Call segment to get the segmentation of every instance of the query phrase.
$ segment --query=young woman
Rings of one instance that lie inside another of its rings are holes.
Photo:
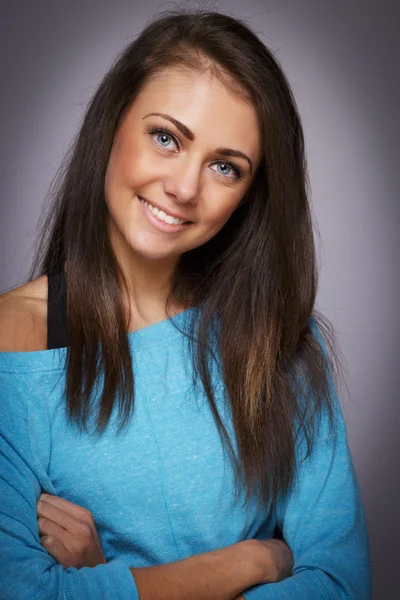
[[[346,438],[346,430],[333,379],[335,359],[332,332],[314,308],[317,284],[312,222],[308,200],[302,127],[288,83],[272,54],[245,24],[217,12],[177,12],[159,16],[123,53],[97,89],[58,184],[29,283],[3,295],[0,304],[1,448],[0,597],[7,599],[233,600],[370,598],[370,578],[368,540],[362,502]]]

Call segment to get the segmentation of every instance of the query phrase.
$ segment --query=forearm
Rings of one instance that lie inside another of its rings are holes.
[[[258,585],[248,590],[243,593],[245,600],[286,600],[289,598],[305,600],[313,600],[323,598],[327,600],[336,600],[339,598],[349,600],[355,599],[360,600],[371,600],[368,580],[361,582],[353,587],[352,583],[348,584],[345,580],[339,581],[333,578],[326,573],[318,569],[311,568],[307,568],[280,582],[263,585]]]
[[[193,600],[235,600],[245,589],[260,582],[263,573],[261,568],[253,558],[250,545],[245,541],[222,549],[198,555],[168,564],[153,567],[135,568],[130,569],[135,580],[139,595],[141,600]]]

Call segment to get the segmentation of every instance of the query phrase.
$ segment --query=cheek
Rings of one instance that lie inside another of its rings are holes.
[[[239,204],[240,200],[241,199],[236,197],[230,198],[220,203],[216,206],[209,207],[208,212],[208,219],[210,226],[214,225],[216,228],[220,229],[229,219]]]
[[[133,142],[125,142],[118,145],[115,150],[111,155],[106,177],[106,186],[108,183],[110,189],[125,187],[135,187],[141,185],[151,173],[154,161],[150,160],[148,149]]]
[[[239,198],[232,202],[232,197],[229,202],[225,202],[217,206],[208,206],[203,212],[201,217],[202,225],[202,243],[204,243],[219,233],[219,232],[230,218],[240,201]]]

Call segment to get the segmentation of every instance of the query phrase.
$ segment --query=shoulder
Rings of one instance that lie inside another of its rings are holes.
[[[0,295],[0,352],[17,352],[42,350],[47,348],[47,290],[48,284],[46,274],[26,284]]]

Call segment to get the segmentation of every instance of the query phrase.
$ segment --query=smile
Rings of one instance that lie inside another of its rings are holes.
[[[157,230],[168,233],[173,233],[182,231],[194,223],[191,222],[186,222],[180,219],[172,217],[163,211],[161,211],[140,197],[138,196],[139,203],[150,224]]]
[[[161,210],[151,205],[150,203],[139,197],[140,201],[160,220],[170,224],[182,224],[186,222],[188,222],[168,214]]]

